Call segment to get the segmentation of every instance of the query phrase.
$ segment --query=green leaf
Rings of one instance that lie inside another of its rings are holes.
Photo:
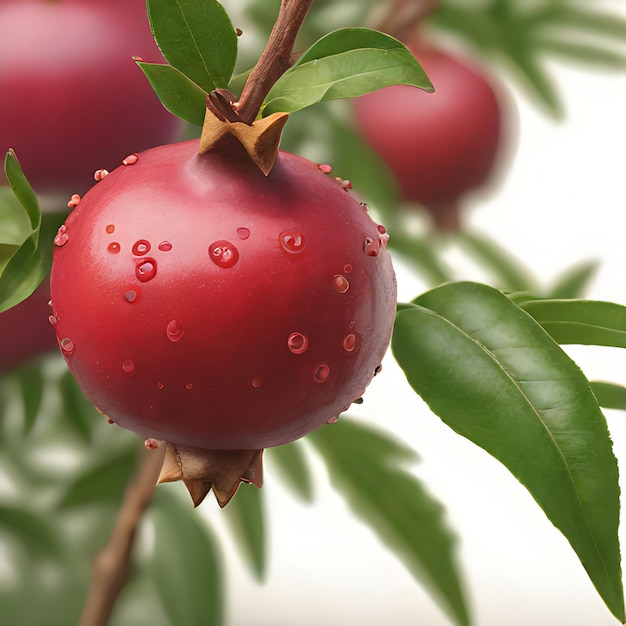
[[[337,424],[320,428],[307,435],[327,465],[332,484],[346,499],[355,514],[372,528],[381,540],[405,565],[416,579],[429,589],[444,611],[453,617],[457,624],[466,625],[470,622],[455,559],[456,539],[445,524],[443,506],[428,493],[419,480],[400,466],[407,462],[413,462],[418,458],[414,451],[384,432],[342,417]]]
[[[89,442],[97,419],[104,419],[87,399],[69,371],[66,371],[59,381],[59,390],[61,394],[63,416],[76,434],[85,442]]]
[[[294,494],[304,501],[310,503],[313,499],[313,481],[307,459],[300,442],[296,441],[292,443],[267,449],[264,454],[276,468],[277,472]]]
[[[25,176],[14,151],[10,148],[5,157],[4,168],[8,182],[15,196],[28,215],[31,225],[32,231],[38,231],[41,224],[41,214],[39,204],[35,193]]]
[[[27,551],[31,556],[37,558],[56,557],[61,553],[62,549],[60,540],[51,523],[42,516],[41,512],[35,512],[17,505],[0,504],[0,533],[8,536],[19,543],[20,547]]]
[[[536,321],[501,293],[489,287],[473,283],[454,283],[437,288],[416,299],[414,308],[405,308],[398,313],[392,343],[393,352],[411,385],[446,424],[481,447],[505,465],[529,491],[552,522],[568,539],[600,595],[616,617],[625,622],[618,536],[619,512],[619,494],[617,468],[605,419],[586,379],[580,370]]]
[[[580,298],[584,293],[597,272],[599,265],[598,261],[590,260],[578,264],[562,273],[551,288],[549,292],[549,297],[553,299],[561,299]]]
[[[305,52],[301,60],[281,76],[269,92],[262,109],[263,116],[276,112],[293,112],[322,101],[344,98],[352,98],[394,84],[407,84],[429,91],[434,91],[430,81],[413,55],[404,45],[387,35],[366,29],[341,29],[320,40]],[[350,48],[343,44],[344,36],[348,45],[364,45],[368,47]]]
[[[561,344],[575,344],[609,346],[626,348],[626,306],[604,301],[536,299],[524,302],[519,305],[542,325],[555,341]]]
[[[236,542],[246,563],[259,581],[264,581],[267,570],[267,535],[265,519],[266,517],[263,498],[263,492],[258,488],[252,485],[241,484],[235,496],[222,512],[228,520]]]
[[[601,67],[622,70],[626,68],[626,56],[622,53],[608,49],[602,45],[595,45],[588,43],[584,43],[577,41],[568,41],[561,39],[544,37],[540,38],[536,37],[534,43],[535,47],[541,51],[550,53],[573,61],[585,63]]]
[[[110,504],[118,507],[121,502],[127,485],[133,473],[137,460],[137,446],[126,446],[112,454],[97,460],[80,469],[72,480],[68,482],[57,505],[59,509],[66,509],[95,504]]]
[[[141,68],[159,99],[165,108],[175,115],[192,124],[202,126],[206,109],[206,100],[208,93],[171,65],[148,63],[137,61],[137,65]]]
[[[18,380],[22,394],[24,418],[24,432],[27,434],[32,430],[39,412],[43,395],[44,387],[45,382],[41,366],[37,364],[22,366],[18,372]]]
[[[224,606],[223,569],[218,545],[206,520],[200,520],[197,512],[170,492],[167,485],[157,487],[151,509],[155,530],[155,547],[151,565],[151,573],[165,612],[171,624],[190,626],[220,626],[223,622]]]
[[[237,53],[237,35],[227,14],[221,4],[215,0],[147,0],[148,15],[155,38],[163,54],[170,64],[185,75],[194,83],[207,92],[219,87],[227,87],[234,69]]]
[[[626,387],[612,383],[600,381],[592,381],[591,386],[600,406],[610,409],[626,410]]]

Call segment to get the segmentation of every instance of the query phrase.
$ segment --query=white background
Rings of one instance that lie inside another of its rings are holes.
[[[411,391],[394,361],[387,357],[382,373],[370,386],[363,405],[352,413],[398,434],[423,457],[414,471],[447,507],[449,522],[460,537],[460,558],[476,626],[613,626],[617,623],[604,606],[566,540],[551,525],[524,489],[492,458],[445,427]],[[503,244],[547,285],[563,270],[584,259],[601,259],[601,268],[587,295],[626,304],[626,252],[624,246],[626,223],[626,80],[623,74],[603,73],[578,67],[555,65],[553,69],[567,109],[566,120],[555,124],[515,90],[520,122],[519,146],[512,167],[496,193],[470,210],[469,223]],[[273,478],[271,465],[267,465],[265,486],[271,526],[270,564],[267,583],[260,585],[248,574],[232,544],[217,506],[207,500],[202,509],[219,531],[227,557],[229,626],[444,626],[452,623],[406,571],[365,526],[355,520],[329,484],[324,467],[312,453],[315,470],[316,496],[313,506],[302,505]],[[569,350],[590,378],[603,378],[626,384],[626,355],[616,350],[583,348]],[[626,415],[606,412],[621,466],[626,458]],[[399,300],[410,300],[426,288],[398,263]],[[482,278],[454,249],[448,254],[466,278]],[[626,16],[624,1],[612,4]]]

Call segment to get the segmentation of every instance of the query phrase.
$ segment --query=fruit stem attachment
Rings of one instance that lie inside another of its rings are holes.
[[[136,532],[142,517],[152,498],[164,457],[164,449],[144,451],[141,463],[134,477],[129,484],[122,504],[118,514],[108,542],[104,549],[95,556],[93,563],[93,576],[92,581],[78,626],[107,626],[117,598],[128,578],[130,567],[130,560]]]
[[[238,115],[239,121],[249,124],[253,123],[257,116],[264,100],[271,88],[280,77],[292,64],[292,53],[296,38],[305,18],[313,4],[313,0],[281,0],[281,5],[277,19],[273,27],[266,46],[255,66],[248,77],[238,101],[232,104],[232,108]]]

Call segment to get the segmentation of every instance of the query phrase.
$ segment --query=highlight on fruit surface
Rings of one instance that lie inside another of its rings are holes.
[[[184,479],[196,506],[212,488],[223,507],[242,481],[261,485],[261,449],[291,442],[336,417],[361,396],[380,366],[390,340],[396,309],[396,286],[384,228],[369,217],[366,206],[352,197],[344,185],[329,174],[329,168],[281,151],[266,176],[233,136],[228,134],[213,149],[198,155],[199,140],[166,145],[140,153],[126,165],[120,165],[94,186],[75,207],[57,236],[51,279],[53,321],[59,345],[73,375],[95,406],[112,421],[143,436],[148,447],[167,446],[162,481]]]

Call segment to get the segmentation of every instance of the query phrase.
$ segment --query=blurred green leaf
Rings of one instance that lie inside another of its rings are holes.
[[[97,419],[104,419],[87,399],[69,371],[66,371],[59,381],[59,390],[61,394],[62,404],[61,409],[64,417],[77,435],[85,442],[90,442],[93,430]]]
[[[237,53],[237,36],[228,16],[220,3],[215,0],[147,0],[148,15],[155,38],[163,54],[170,64],[185,75],[194,83],[207,92],[219,87],[226,87],[234,70]]]
[[[610,302],[586,300],[565,300],[537,299],[524,302],[518,305],[539,322],[555,341],[561,344],[576,344],[609,346],[626,348],[626,306]]]
[[[610,409],[626,410],[626,387],[612,383],[601,381],[592,381],[591,386],[600,406]]]
[[[276,468],[277,473],[296,496],[308,503],[313,502],[313,481],[307,459],[301,443],[297,441],[292,443],[267,449],[264,454]]]
[[[206,107],[207,92],[178,70],[171,65],[148,63],[137,61],[137,65],[141,68],[164,107],[173,114],[194,125],[202,126]]]
[[[550,289],[548,295],[552,299],[563,299],[580,298],[586,291],[591,281],[595,276],[599,267],[599,261],[592,260],[585,261],[570,268],[561,274]]]
[[[31,365],[22,366],[17,373],[23,402],[24,420],[24,432],[27,434],[32,430],[39,412],[43,395],[45,381],[40,363],[36,363]]]
[[[419,480],[400,466],[404,463],[417,461],[417,456],[414,451],[384,432],[343,417],[335,425],[321,427],[306,436],[313,444],[326,463],[332,484],[346,499],[355,514],[372,528],[381,540],[405,565],[416,579],[429,589],[444,611],[450,615],[458,625],[470,624],[455,557],[456,539],[445,524],[443,506],[428,493]]]
[[[197,511],[191,508],[186,501],[184,506],[166,486],[161,486],[156,490],[151,511],[155,529],[155,546],[151,564],[151,572],[159,596],[171,624],[189,626],[219,626],[224,623],[224,577],[219,547],[206,520],[200,520]]]
[[[342,29],[324,37],[303,54],[302,59],[283,74],[270,90],[262,109],[263,116],[276,112],[293,112],[322,101],[356,97],[383,87],[399,83],[411,85],[429,91],[433,90],[431,83],[414,56],[398,41],[382,33],[365,29]],[[344,36],[347,45],[368,46],[353,49],[344,45]]]
[[[241,484],[235,496],[225,508],[222,513],[228,519],[230,527],[244,560],[257,579],[262,582],[265,578],[267,571],[267,540],[266,517],[262,490],[252,485]]]
[[[64,510],[77,507],[96,504],[110,504],[118,507],[121,502],[127,485],[133,473],[137,460],[138,446],[125,446],[110,454],[89,463],[77,470],[75,476],[65,484],[57,507]]]
[[[63,549],[61,541],[55,528],[41,513],[17,504],[11,505],[3,502],[0,506],[0,532],[8,536],[13,540],[17,541],[20,547],[26,551],[34,558],[58,557]]]
[[[446,424],[484,449],[506,466],[530,492],[552,522],[568,539],[599,593],[613,614],[621,621],[625,620],[618,536],[619,498],[617,467],[605,419],[587,381],[580,370],[536,321],[499,292],[489,287],[473,283],[453,283],[430,291],[414,300],[415,307],[401,310],[397,316],[392,348],[411,385]]]

